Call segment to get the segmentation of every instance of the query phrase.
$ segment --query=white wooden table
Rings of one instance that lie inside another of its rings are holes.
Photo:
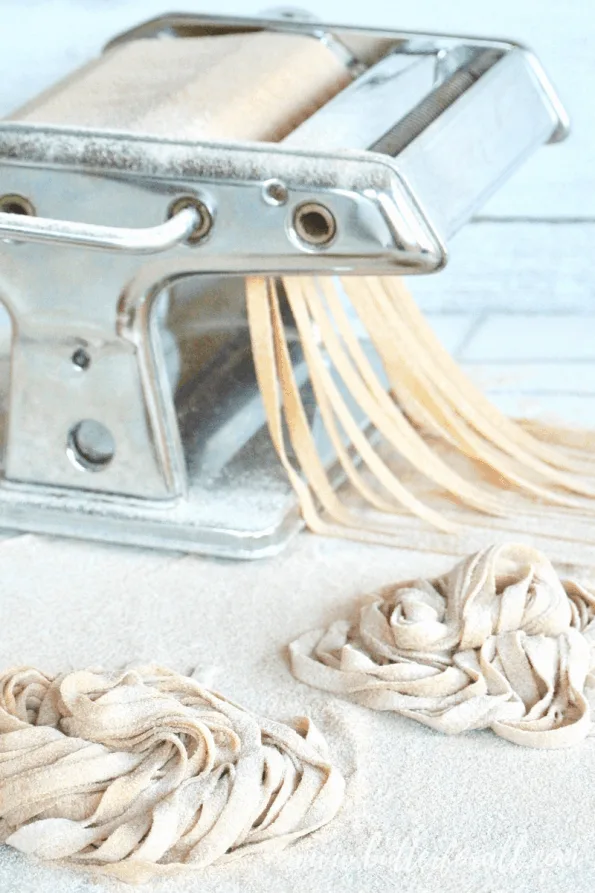
[[[481,219],[466,228],[453,243],[450,263],[445,273],[412,282],[413,291],[448,346],[507,411],[529,413],[544,409],[559,416],[595,423],[595,279],[592,239],[595,235],[595,189],[593,95],[595,84],[595,22],[589,0],[457,0],[453,3],[421,0],[414,4],[397,4],[384,0],[317,0],[314,10],[322,19],[402,28],[512,37],[532,46],[559,89],[572,117],[573,134],[563,146],[543,148],[483,210]],[[301,711],[305,700],[317,719],[324,716],[325,700],[293,683],[280,650],[294,633],[334,618],[351,597],[394,579],[396,563],[406,561],[389,550],[376,550],[304,536],[280,560],[240,566],[127,549],[31,537],[9,539],[0,546],[0,636],[2,665],[30,661],[51,669],[97,662],[112,666],[131,659],[160,660],[179,669],[199,660],[225,673],[230,695],[272,716]],[[163,0],[0,0],[0,117],[100,50],[113,33],[172,8]],[[426,804],[430,826],[447,841],[449,831],[439,798],[457,796],[457,770],[465,780],[468,798],[486,794],[475,790],[464,759],[507,764],[508,745],[488,735],[469,739],[464,746],[394,717],[372,717],[368,759],[384,759],[397,731],[410,787],[427,785],[426,769],[407,755],[407,742],[422,736],[436,798]],[[561,813],[557,827],[539,819],[522,797],[502,806],[501,820],[529,835],[530,845],[554,848],[560,835],[571,846],[574,813],[566,795],[575,776],[595,787],[595,762],[584,753],[546,755],[569,786],[550,791],[548,804]],[[316,865],[323,840],[331,861],[308,886],[314,893],[344,885],[343,866],[331,862],[333,834],[353,841],[353,864],[363,865],[361,814],[354,807],[323,837],[299,844],[261,889],[291,890],[306,884],[299,852],[310,852]],[[460,889],[505,893],[537,890],[530,877],[450,871],[434,885],[431,877],[396,877],[379,866],[362,879],[367,891],[425,893]],[[12,852],[0,848],[0,891],[34,893],[58,889],[81,893],[103,889],[78,877],[35,868]],[[568,889],[592,890],[595,875],[577,867],[572,876],[554,871],[540,882],[539,893]],[[444,567],[444,558],[410,553],[407,575],[434,572]],[[240,891],[243,882],[226,873],[224,881],[213,875],[210,886],[197,881],[179,890]],[[516,768],[519,788],[546,756],[519,752]],[[258,13],[258,0],[217,0],[213,12]],[[230,658],[235,640],[253,636],[254,657],[242,665]],[[275,635],[253,623],[253,606],[262,605],[273,619]],[[491,828],[488,814],[473,817],[481,845]],[[246,859],[245,877],[258,887],[260,868]],[[171,6],[205,12],[205,0],[186,0]],[[581,832],[593,852],[595,841],[591,816]],[[395,812],[395,832],[401,818],[415,803]],[[65,625],[56,606],[63,603],[69,619]],[[288,582],[293,595],[286,611]],[[225,623],[216,613],[216,603],[225,614]]]

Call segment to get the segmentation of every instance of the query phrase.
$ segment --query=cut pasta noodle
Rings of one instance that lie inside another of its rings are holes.
[[[443,546],[457,533],[469,532],[470,526],[489,528],[529,521],[547,503],[553,521],[560,514],[591,517],[595,507],[595,461],[588,453],[595,437],[537,424],[515,422],[500,413],[470,381],[437,339],[400,280],[352,276],[338,283],[329,277],[274,280],[252,277],[247,280],[247,305],[256,371],[274,446],[296,492],[306,524],[315,531],[358,539],[406,544],[402,519],[413,516],[444,535]],[[333,487],[310,426],[292,365],[280,301],[286,300],[297,330],[320,417],[344,478],[352,485],[347,500]],[[357,336],[355,324],[364,328],[367,344],[374,348],[375,359]]]
[[[369,598],[351,620],[335,622],[329,629],[307,633],[289,646],[292,671],[300,681],[352,699],[372,709],[399,713],[449,735],[486,727],[516,744],[553,749],[578,743],[591,732],[591,711],[586,689],[595,685],[595,593],[577,583],[559,579],[547,557],[533,549],[515,544],[491,547],[466,559],[445,575],[435,580],[416,580],[398,583]]]
[[[192,679],[159,666],[143,666],[112,675],[88,670],[51,677],[27,666],[0,675],[0,839],[24,853],[48,860],[60,860],[134,883],[256,853],[275,851],[330,822],[342,804],[345,781],[330,763],[324,739],[308,719],[297,720],[294,727],[258,718]]]

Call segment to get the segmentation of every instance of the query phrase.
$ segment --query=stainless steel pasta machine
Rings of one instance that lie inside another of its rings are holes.
[[[282,13],[256,19],[179,14],[152,20],[112,40],[104,54],[0,123],[0,295],[13,321],[3,394],[0,521],[5,527],[236,557],[266,555],[280,548],[301,523],[295,497],[273,452],[254,375],[244,304],[245,274],[430,274],[445,266],[447,242],[539,144],[562,140],[569,129],[564,109],[537,60],[528,49],[512,42],[331,25]],[[309,386],[296,339],[294,361],[305,394]],[[313,407],[311,423],[325,436]]]

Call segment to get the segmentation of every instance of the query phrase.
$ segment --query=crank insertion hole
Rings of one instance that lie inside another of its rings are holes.
[[[322,204],[310,202],[301,205],[295,210],[293,221],[295,232],[301,241],[310,246],[319,247],[327,245],[331,242],[336,233],[336,221],[330,210]]]
[[[35,209],[31,202],[23,196],[16,194],[5,194],[0,197],[0,212],[3,213],[31,216],[35,216]]]

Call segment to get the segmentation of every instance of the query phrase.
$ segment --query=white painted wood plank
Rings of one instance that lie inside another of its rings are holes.
[[[563,146],[543,148],[486,207],[486,213],[558,217],[595,214],[595,170],[591,162],[595,130],[595,118],[592,114],[592,86],[595,79],[595,54],[592,49],[595,23],[586,3],[545,0],[539,4],[504,0],[492,5],[469,0],[448,4],[433,0],[420,4],[394,4],[384,0],[369,0],[364,5],[358,0],[319,0],[310,6],[321,19],[390,27],[512,37],[533,46],[556,84],[573,117],[574,134]],[[0,116],[100,51],[101,46],[116,32],[171,9],[167,0],[133,0],[109,5],[101,0],[22,0],[18,3],[0,2]],[[263,8],[259,0],[219,0],[210,7],[220,13],[254,14]],[[206,11],[204,0],[187,0],[183,5],[187,11]]]
[[[584,428],[595,429],[595,396],[543,394],[539,396],[522,392],[502,394],[488,391],[488,395],[494,404],[508,416],[537,419],[541,421]]]
[[[495,314],[488,317],[479,327],[470,342],[465,346],[460,355],[464,361],[510,361],[516,363],[526,361],[595,360],[595,315],[554,315],[550,316],[513,314]]]
[[[580,362],[558,362],[553,361],[538,363],[530,362],[520,363],[512,362],[472,363],[466,362],[462,364],[469,377],[484,390],[492,395],[520,392],[537,396],[548,395],[561,396],[565,395],[595,397],[595,362],[588,363]],[[534,332],[530,324],[527,328],[529,336]]]
[[[479,317],[469,314],[426,314],[426,319],[447,350],[455,356],[459,351],[478,322]],[[353,311],[347,306],[346,308],[357,336],[361,339],[367,339],[369,334]]]
[[[546,363],[464,363],[463,367],[470,377],[499,409],[510,416],[517,417],[521,416],[589,428],[595,428],[595,363],[552,362]],[[535,337],[535,345],[539,347],[539,331],[530,328],[527,335]]]
[[[449,262],[445,270],[433,276],[409,277],[408,284],[422,308],[428,312],[484,312],[489,311],[581,313],[595,312],[595,266],[593,259],[595,248],[595,224],[491,224],[485,223],[465,227],[452,243]]]
[[[477,321],[477,317],[472,315],[455,314],[451,315],[445,314],[427,314],[426,317],[432,328],[445,347],[450,353],[457,354],[475,326]]]

